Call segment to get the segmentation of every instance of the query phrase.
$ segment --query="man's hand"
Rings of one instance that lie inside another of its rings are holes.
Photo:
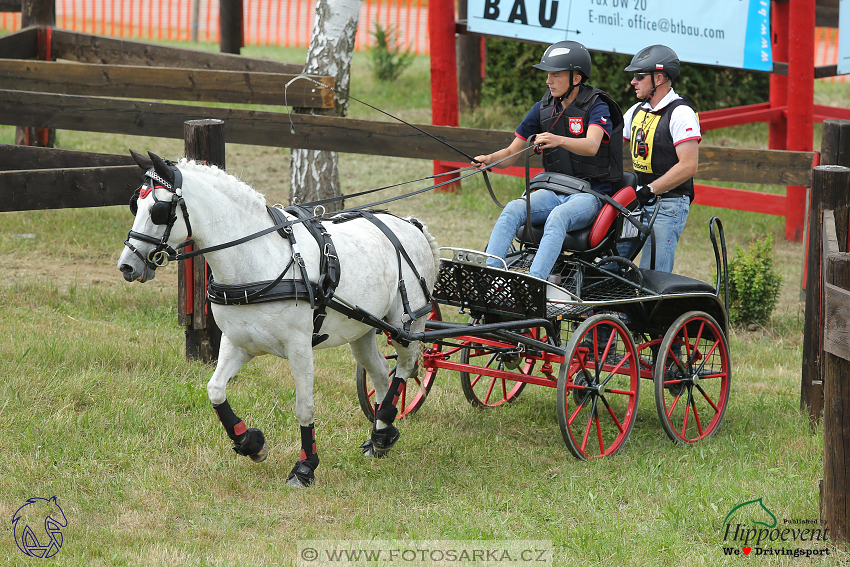
[[[656,195],[652,191],[650,185],[645,185],[641,186],[639,185],[636,191],[638,202],[642,205],[652,204],[656,200]]]

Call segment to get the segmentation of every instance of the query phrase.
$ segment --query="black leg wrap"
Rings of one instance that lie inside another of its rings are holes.
[[[236,416],[226,400],[220,404],[213,405],[213,409],[217,414],[229,438],[235,443],[239,443],[243,438],[247,429],[241,419]]]
[[[256,428],[249,428],[246,432],[240,442],[234,442],[233,450],[238,454],[251,457],[256,463],[266,459],[267,451],[265,438],[261,430]]]
[[[386,395],[383,401],[377,407],[375,411],[376,420],[380,420],[388,424],[392,424],[398,413],[397,405],[399,394],[406,381],[398,377],[394,377],[389,387]]]

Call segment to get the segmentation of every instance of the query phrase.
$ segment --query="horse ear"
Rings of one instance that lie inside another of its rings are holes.
[[[161,178],[173,184],[174,178],[173,170],[168,166],[162,158],[152,152],[148,152],[153,164],[154,169]]]
[[[148,170],[154,166],[151,159],[140,154],[132,150],[129,150],[132,157],[139,167],[144,170]]]

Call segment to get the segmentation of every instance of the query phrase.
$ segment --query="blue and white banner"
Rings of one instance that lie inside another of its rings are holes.
[[[771,72],[773,65],[770,51],[770,0],[468,0],[467,27],[472,32],[551,44],[563,40],[579,41],[591,50],[632,54],[651,44],[664,44],[676,51],[682,61]]]
[[[840,0],[839,7],[839,24],[837,74],[850,74],[850,0]]]

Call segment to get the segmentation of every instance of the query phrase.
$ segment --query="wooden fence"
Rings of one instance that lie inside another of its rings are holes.
[[[850,256],[847,252],[847,245],[837,237],[836,221],[833,211],[826,210],[822,217],[823,234],[822,249],[823,282],[822,307],[824,324],[822,340],[822,373],[824,400],[824,476],[821,486],[821,519],[830,528],[833,541],[847,543],[850,539],[850,452],[850,358]],[[840,186],[845,191],[850,190],[850,168],[839,166],[823,166],[831,170],[823,172],[824,182]]]

